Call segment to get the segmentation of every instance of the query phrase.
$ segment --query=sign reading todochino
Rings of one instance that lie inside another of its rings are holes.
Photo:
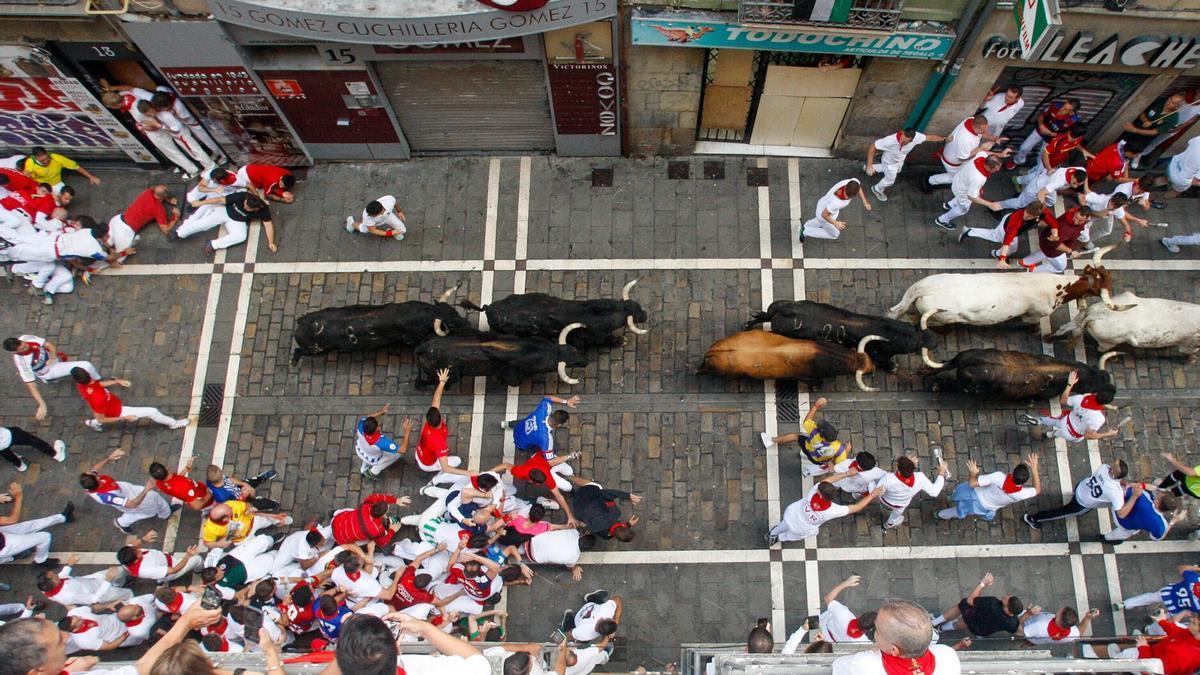
[[[476,13],[435,17],[400,18],[353,17],[344,15],[324,14],[263,6],[241,0],[209,0],[210,9],[217,20],[255,29],[325,42],[344,42],[392,45],[428,44],[446,42],[459,43],[540,33],[555,29],[580,25],[616,15],[617,0],[551,0],[540,8],[524,12],[493,10]]]

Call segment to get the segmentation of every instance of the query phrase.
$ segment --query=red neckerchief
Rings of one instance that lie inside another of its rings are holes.
[[[903,131],[896,133],[896,139],[900,147],[903,148],[905,144],[902,140],[902,135]]]
[[[361,572],[356,572],[352,573],[347,571],[346,575],[349,580],[356,582],[361,576]]]
[[[377,444],[379,440],[382,436],[382,432],[377,428],[376,431],[370,434],[363,433],[364,438],[369,445],[373,445]]]
[[[201,631],[204,635],[213,634],[223,635],[228,627],[228,623],[223,616],[222,619],[217,623],[207,627],[202,628]]]
[[[1059,641],[1069,636],[1070,632],[1070,628],[1063,628],[1057,625],[1056,620],[1052,618],[1047,626],[1047,631],[1048,635],[1052,640]]]
[[[139,556],[135,561],[125,566],[129,572],[132,577],[137,577],[140,569],[140,566],[144,558],[143,556]]]
[[[895,475],[898,480],[908,487],[913,487],[915,480],[915,473],[911,476],[906,478],[898,472],[893,475]]]
[[[480,475],[470,476],[470,482],[471,486],[475,489],[483,491],[479,486],[478,479]]]
[[[852,468],[861,472],[862,470],[861,466],[858,463],[856,459],[851,461],[850,468]]]
[[[629,527],[626,523],[622,522],[618,522],[609,528],[608,533],[611,538],[618,529]]]
[[[124,625],[131,627],[139,625],[145,618],[144,612],[143,615],[137,619],[132,621],[123,621]]]
[[[992,173],[986,166],[986,162],[987,156],[983,157],[975,157],[974,164],[976,168],[985,178],[990,177]]]
[[[964,127],[973,135],[979,135],[975,130],[973,122],[974,118],[968,118],[964,123]]]
[[[1104,410],[1104,406],[1098,402],[1094,394],[1086,394],[1080,402],[1080,407],[1092,410]]]
[[[837,189],[835,193],[835,196],[843,200],[849,199],[844,192],[845,186]]]
[[[172,613],[178,613],[183,603],[184,597],[182,594],[177,592],[175,599],[168,603],[164,603],[168,610]]]
[[[817,492],[815,492],[810,500],[810,505],[813,510],[818,511],[823,511],[828,509],[832,504],[831,500],[826,499]]]
[[[338,612],[336,606],[332,613],[328,614],[325,613],[318,607],[315,613],[316,616],[321,619],[328,620],[333,618],[337,616]]]
[[[47,597],[51,597],[59,593],[62,589],[65,584],[66,578],[60,578],[58,584],[52,589],[48,591],[44,591],[44,593]]]
[[[904,658],[881,653],[884,672],[890,675],[913,675],[917,674],[932,675],[936,666],[935,658],[931,652],[927,650],[922,656],[915,658]]]
[[[98,483],[96,489],[89,491],[94,493],[109,492],[119,490],[120,487],[116,481],[110,476],[99,474],[94,474],[94,475]]]
[[[86,632],[98,626],[98,623],[94,621],[86,619],[81,619],[81,623],[78,629],[72,631],[72,633],[77,634],[81,634]]]
[[[229,644],[227,639],[220,635],[220,644],[219,648],[215,651],[221,652],[225,652],[229,651]]]
[[[1001,489],[1007,494],[1013,494],[1018,492],[1024,487],[1016,484],[1012,476],[1007,475]]]
[[[1068,185],[1074,177],[1079,176],[1082,172],[1086,177],[1086,173],[1082,169],[1074,168],[1067,171],[1066,177],[1068,181]]]
[[[852,620],[847,624],[846,633],[849,637],[856,639],[863,637],[864,633],[859,626],[858,618]]]

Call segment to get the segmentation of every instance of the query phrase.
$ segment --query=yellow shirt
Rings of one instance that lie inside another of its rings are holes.
[[[846,459],[848,454],[847,449],[840,440],[826,441],[817,430],[817,423],[810,419],[804,419],[801,425],[801,437],[803,453],[814,463],[819,464],[831,461],[836,463]]]
[[[49,153],[50,159],[47,165],[43,166],[32,157],[27,158],[24,165],[24,171],[39,183],[44,183],[54,186],[62,181],[62,170],[75,170],[79,169],[79,164],[73,160],[57,153]]]
[[[232,509],[232,515],[228,523],[222,525],[214,522],[209,517],[204,520],[202,531],[202,540],[207,543],[215,542],[227,538],[235,542],[239,542],[245,539],[252,528],[254,516],[247,513],[248,506],[246,502],[234,500],[224,503]]]

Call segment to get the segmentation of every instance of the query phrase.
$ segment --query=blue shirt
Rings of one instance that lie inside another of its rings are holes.
[[[214,500],[219,503],[240,499],[240,494],[241,488],[230,478],[226,476],[220,485],[216,485],[210,481],[206,480],[206,484],[212,494]]]
[[[319,600],[314,600],[313,609],[314,614],[319,631],[326,640],[333,642],[338,639],[342,625],[347,617],[351,615],[351,610],[343,603],[338,605],[337,613],[332,618],[323,618],[319,613]]]
[[[1166,535],[1169,525],[1166,519],[1155,507],[1154,502],[1149,493],[1143,492],[1138,498],[1132,509],[1125,518],[1116,517],[1119,526],[1129,530],[1144,530],[1155,540],[1161,539]],[[1127,500],[1131,497],[1132,489],[1126,489],[1125,496]]]
[[[542,399],[534,411],[519,422],[513,430],[513,435],[515,447],[520,450],[529,451],[540,450],[545,458],[549,460],[555,457],[553,449],[553,434],[547,420],[553,411],[553,404],[551,398],[547,397]]]
[[[1190,610],[1194,612],[1200,612],[1200,573],[1188,570],[1182,573],[1182,581],[1165,587],[1160,592],[1161,597],[1170,615],[1186,610]]]

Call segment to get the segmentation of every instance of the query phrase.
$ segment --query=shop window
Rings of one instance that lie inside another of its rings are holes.
[[[1012,120],[1004,134],[1015,139],[1024,139],[1036,127],[1036,118],[1051,101],[1076,98],[1081,102],[1080,115],[1089,128],[1088,137],[1089,142],[1104,130],[1116,112],[1141,85],[1145,79],[1144,75],[1019,67],[1004,68],[995,85],[997,92],[1013,84],[1022,86],[1025,105],[1020,114]]]

